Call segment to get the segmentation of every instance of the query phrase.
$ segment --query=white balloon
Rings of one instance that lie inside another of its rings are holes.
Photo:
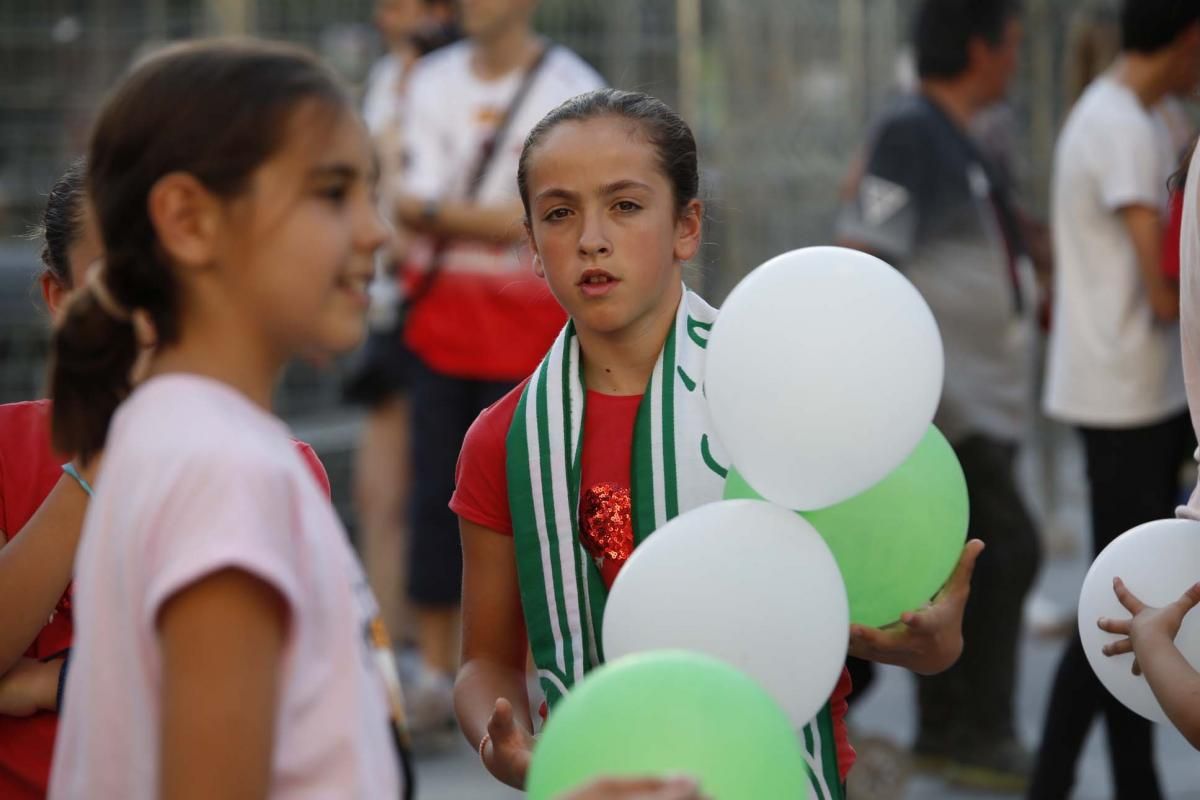
[[[827,702],[843,669],[849,638],[849,612],[845,586],[831,552],[812,526],[793,512],[761,501],[737,500],[708,504],[684,513],[660,528],[637,547],[614,583],[605,607],[602,635],[606,661],[640,651],[680,649],[706,653],[746,672],[770,693],[798,727],[810,721]]]
[[[728,296],[709,338],[705,384],[708,407],[719,440],[747,482],[769,500],[792,509],[809,510],[836,504],[875,484],[903,462],[925,434],[940,401],[944,364],[942,344],[935,318],[916,288],[896,270],[874,256],[841,247],[813,247],[782,254],[752,271]]]
[[[1100,617],[1127,619],[1132,615],[1118,602],[1113,589],[1113,577],[1120,577],[1130,591],[1144,603],[1159,607],[1175,601],[1200,578],[1200,522],[1172,519],[1151,522],[1136,527],[1118,537],[1101,552],[1087,573],[1080,596],[1078,623],[1083,647],[1088,661],[1101,682],[1115,698],[1137,713],[1155,722],[1170,723],[1144,677],[1132,675],[1133,653],[1109,657],[1102,653],[1103,646],[1125,637],[1101,631],[1096,623]],[[1189,663],[1200,670],[1200,612],[1192,612],[1185,618],[1175,643]]]

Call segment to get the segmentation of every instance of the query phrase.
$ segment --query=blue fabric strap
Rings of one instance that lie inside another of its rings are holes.
[[[94,492],[87,480],[83,478],[76,468],[73,463],[69,462],[62,466],[62,471],[67,475],[74,479],[89,497],[93,496]]]

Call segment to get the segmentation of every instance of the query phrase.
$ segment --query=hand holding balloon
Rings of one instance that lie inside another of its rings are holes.
[[[1119,578],[1114,578],[1113,583],[1114,592],[1121,603],[1133,616],[1129,619],[1100,618],[1097,624],[1101,630],[1129,637],[1104,646],[1103,651],[1107,657],[1133,652],[1135,656],[1132,669],[1134,675],[1142,674],[1139,659],[1143,653],[1149,656],[1151,650],[1160,650],[1166,647],[1174,648],[1174,642],[1186,614],[1200,602],[1200,583],[1193,585],[1177,600],[1158,609],[1145,604],[1131,592]]]
[[[1200,676],[1176,646],[1175,639],[1188,612],[1200,602],[1200,583],[1193,585],[1178,599],[1159,608],[1146,605],[1127,588],[1120,578],[1113,578],[1113,587],[1119,601],[1133,616],[1129,619],[1099,618],[1097,625],[1102,630],[1128,637],[1105,645],[1103,651],[1107,657],[1134,652],[1133,671],[1135,675],[1144,673],[1146,680],[1166,715],[1195,748],[1200,748]]]
[[[849,654],[860,658],[906,668],[919,674],[930,675],[945,671],[957,661],[962,651],[962,617],[970,591],[970,582],[977,558],[985,547],[981,540],[971,540],[966,544],[953,574],[931,603],[919,610],[903,614],[900,622],[881,628],[874,628],[858,625],[851,626]]]
[[[523,788],[531,760],[535,738],[515,720],[512,705],[507,699],[498,698],[487,726],[488,737],[480,752],[485,767],[497,779],[517,789]]]

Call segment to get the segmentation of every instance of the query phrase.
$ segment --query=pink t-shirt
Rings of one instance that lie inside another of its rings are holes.
[[[161,665],[155,619],[166,600],[205,576],[229,567],[245,570],[273,586],[289,604],[291,620],[284,652],[271,777],[271,799],[398,797],[399,777],[389,726],[389,698],[370,637],[378,609],[344,531],[331,506],[291,442],[284,424],[226,385],[197,376],[173,375],[154,378],[137,389],[118,411],[112,423],[96,494],[88,509],[76,565],[74,605],[75,639],[51,777],[50,798],[154,798],[158,789]]]
[[[1200,431],[1200,146],[1191,160],[1184,194],[1180,238],[1180,328],[1184,378],[1188,403],[1195,431]],[[1177,509],[1178,517],[1200,520],[1200,484],[1191,495],[1188,504]],[[1200,460],[1200,448],[1195,454]]]

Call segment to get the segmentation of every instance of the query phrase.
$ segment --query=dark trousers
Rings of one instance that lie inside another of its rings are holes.
[[[1125,708],[1106,691],[1090,669],[1077,630],[1058,667],[1043,729],[1042,742],[1029,795],[1034,800],[1066,798],[1075,781],[1077,760],[1096,714],[1103,714],[1117,800],[1155,800],[1162,797],[1153,760],[1153,724]],[[1142,523],[1172,516],[1178,492],[1178,469],[1194,445],[1188,415],[1181,414],[1166,421],[1145,427],[1114,429],[1081,428],[1085,449],[1092,518],[1093,556],[1097,555],[1117,536]]]
[[[1014,704],[1018,648],[1024,600],[1034,580],[1040,561],[1039,538],[1014,481],[1015,444],[976,435],[961,442],[955,449],[966,478],[970,505],[969,537],[982,539],[987,546],[977,562],[963,622],[964,650],[957,664],[941,674],[918,678],[919,728],[917,745],[918,751],[969,758],[969,754],[1014,738]]]
[[[515,382],[479,380],[447,376],[418,363],[412,371],[412,496],[410,507],[409,595],[414,605],[426,607],[457,606],[461,600],[462,554],[457,518],[448,506],[454,490],[457,460],[466,433],[480,412],[500,399],[515,386]]]

